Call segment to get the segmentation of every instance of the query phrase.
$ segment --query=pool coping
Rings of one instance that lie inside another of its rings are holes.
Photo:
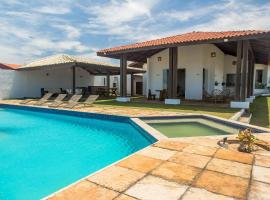
[[[99,113],[82,111],[63,109],[55,108],[51,108],[36,106],[21,105],[0,103],[0,109],[1,106],[17,108],[24,107],[22,108],[27,108],[31,110],[35,110],[52,111],[52,113],[65,114],[73,114],[73,116],[86,117],[101,117],[98,119],[103,119],[116,120],[122,119],[127,120],[124,122],[131,122],[135,124],[146,133],[147,133],[151,136],[157,140],[149,145],[135,152],[100,169],[94,172],[89,174],[82,178],[46,196],[40,199],[44,200],[49,198],[67,189],[83,180],[100,172],[118,163],[151,146],[157,143],[163,139],[167,139],[188,138],[192,139],[193,138],[218,138],[222,137],[233,136],[234,135],[226,135],[206,136],[184,137],[178,137],[170,138],[164,135],[157,130],[147,124],[143,119],[172,119],[190,117],[199,117],[219,122],[225,122],[231,125],[238,125],[242,127],[248,127],[259,130],[264,131],[259,133],[270,133],[270,129],[258,126],[247,124],[230,119],[226,119],[219,117],[214,116],[207,114],[183,113],[178,115],[168,116],[148,116],[132,117],[124,115],[114,115]]]

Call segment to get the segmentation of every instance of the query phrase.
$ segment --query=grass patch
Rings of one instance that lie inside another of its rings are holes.
[[[269,112],[270,106],[270,97],[257,97],[253,103],[251,105],[250,110],[252,114],[251,124],[253,124],[259,126],[264,126],[262,127],[270,128],[270,116]]]
[[[108,99],[106,100],[99,100],[95,102],[96,107],[97,106],[108,106],[117,107],[138,108],[155,110],[162,111],[169,111],[183,113],[193,113],[208,114],[228,119],[229,118],[236,112],[240,110],[238,109],[224,108],[211,106],[197,105],[169,105],[154,103],[131,102],[124,103],[115,101],[114,99]]]

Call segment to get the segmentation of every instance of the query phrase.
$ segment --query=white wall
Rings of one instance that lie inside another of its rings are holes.
[[[194,45],[190,46],[178,47],[178,67],[179,69],[183,68],[186,69],[185,90],[185,99],[191,99],[198,100],[202,99],[203,93],[202,85],[203,81],[203,68],[207,69],[208,76],[208,81],[207,88],[210,93],[214,88],[214,82],[217,81],[221,84],[223,82],[224,60],[224,56],[223,52],[218,49],[215,45],[207,44],[202,45]],[[156,91],[163,89],[163,70],[169,68],[169,51],[170,50],[166,49],[152,56],[148,59],[147,68],[148,72],[146,76],[148,80],[143,84],[147,84],[147,90],[151,89],[152,93],[159,95]],[[211,57],[211,52],[216,52],[216,57]],[[158,61],[158,57],[161,57],[161,61]]]
[[[26,71],[12,71],[8,70],[7,72],[1,72],[0,78],[1,82],[5,82],[5,85],[1,84],[0,89],[1,93],[5,94],[5,98],[12,98],[35,97],[40,97],[41,93],[41,88],[45,88],[51,91],[55,89],[63,88],[64,89],[68,89],[72,88],[72,70],[64,68],[56,68],[58,69],[53,69]],[[85,87],[93,85],[93,76],[86,71],[80,68],[76,68],[76,87]],[[9,88],[9,94],[6,92],[1,92],[6,89]]]

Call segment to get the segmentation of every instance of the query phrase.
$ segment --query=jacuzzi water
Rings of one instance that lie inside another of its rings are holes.
[[[90,118],[59,114],[0,107],[0,199],[9,200],[24,200],[39,199],[52,193],[104,167],[145,147],[154,142],[153,138],[147,136],[133,125],[127,121],[123,122],[119,120],[107,120],[95,118]]]

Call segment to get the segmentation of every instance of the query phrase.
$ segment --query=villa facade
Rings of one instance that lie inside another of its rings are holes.
[[[210,94],[216,89],[218,90],[229,89],[230,91],[230,96],[235,96],[236,70],[237,57],[226,54],[216,46],[212,44],[202,44],[200,45],[195,45],[178,47],[177,63],[177,96],[183,99],[192,100],[202,100],[204,91]],[[151,56],[147,59],[146,68],[147,73],[145,74],[144,85],[145,85],[144,94],[147,95],[147,91],[150,90],[159,97],[161,90],[168,89],[169,67],[169,50],[168,48]],[[254,94],[266,93],[269,85],[270,73],[270,66],[263,64],[255,64],[255,72],[253,78],[254,79],[252,89]]]
[[[230,96],[234,98],[231,102],[231,107],[238,107],[247,108],[254,97],[255,93],[263,92],[269,83],[269,72],[268,74],[270,51],[270,31],[246,30],[248,31],[203,32],[194,32],[148,41],[105,49],[98,51],[97,55],[111,58],[120,59],[121,97],[118,101],[129,101],[126,90],[126,70],[128,61],[143,62],[147,64],[147,74],[144,79],[145,85],[145,94],[150,92],[159,95],[161,90],[166,90],[167,96],[164,103],[171,104],[180,104],[180,99],[197,100],[202,100],[205,93],[212,94],[214,90],[230,90]],[[259,90],[255,89],[262,88]]]

